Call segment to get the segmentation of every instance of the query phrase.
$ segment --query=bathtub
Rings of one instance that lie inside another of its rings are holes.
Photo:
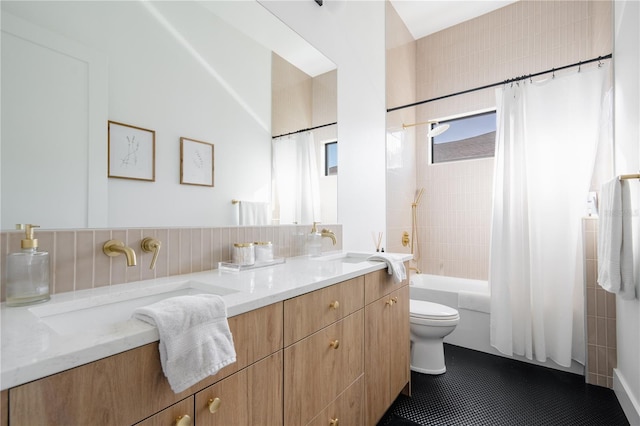
[[[410,280],[410,299],[424,300],[449,306],[458,310],[460,317],[459,323],[454,331],[444,338],[444,342],[471,349],[494,354],[499,354],[490,344],[489,331],[489,317],[490,309],[488,281],[423,274],[412,274]]]
[[[573,360],[571,367],[563,367],[550,360],[540,362],[516,355],[511,357],[500,352],[490,345],[490,301],[489,286],[487,281],[425,274],[412,274],[410,278],[410,299],[424,300],[449,306],[458,310],[460,317],[459,323],[454,331],[444,338],[443,342],[487,353],[577,374],[584,375],[584,366]]]

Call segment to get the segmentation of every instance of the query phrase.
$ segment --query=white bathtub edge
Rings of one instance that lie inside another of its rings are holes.
[[[614,368],[613,373],[613,390],[628,420],[631,425],[640,425],[640,403],[635,398],[619,369]]]

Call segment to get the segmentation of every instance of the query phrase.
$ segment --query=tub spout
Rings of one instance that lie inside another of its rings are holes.
[[[105,243],[103,247],[103,251],[106,255],[111,257],[116,256],[123,254],[126,256],[127,266],[136,266],[136,256],[135,252],[132,248],[125,245],[122,241],[116,240],[110,240]]]

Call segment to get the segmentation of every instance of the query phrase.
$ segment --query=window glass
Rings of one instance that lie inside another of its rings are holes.
[[[335,142],[330,142],[325,144],[325,176],[338,175],[337,152],[337,141],[333,141]]]
[[[496,131],[496,111],[482,113],[464,116],[431,124],[432,131],[441,125],[449,125],[448,129],[441,134],[431,137],[431,163],[437,163],[489,157],[494,156]]]

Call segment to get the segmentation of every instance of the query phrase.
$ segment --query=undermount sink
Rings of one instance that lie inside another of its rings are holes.
[[[318,261],[331,261],[338,260],[345,263],[359,263],[367,260],[367,258],[372,255],[369,253],[342,252],[341,252],[337,253],[329,254],[323,256],[311,257],[310,259]]]
[[[202,294],[214,294],[222,296],[238,292],[235,290],[201,283],[194,281],[181,281],[172,283],[146,287],[82,298],[30,308],[29,311],[37,317],[47,326],[60,335],[67,335],[89,331],[97,332],[104,331],[115,331],[121,324],[130,320],[132,314],[136,308],[149,305],[164,299],[178,296]]]

